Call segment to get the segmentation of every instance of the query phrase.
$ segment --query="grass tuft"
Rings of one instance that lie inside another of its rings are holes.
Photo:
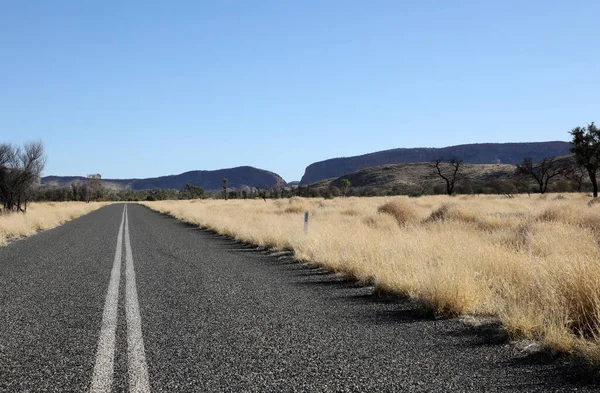
[[[418,216],[414,208],[410,206],[405,202],[400,200],[395,200],[386,203],[378,207],[377,212],[384,214],[388,214],[394,217],[397,222],[399,226],[404,226],[409,223],[415,221],[418,217]]]

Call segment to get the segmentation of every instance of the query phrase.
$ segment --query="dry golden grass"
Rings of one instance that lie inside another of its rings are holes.
[[[62,224],[67,221],[71,220],[104,206],[107,203],[91,203],[87,204],[82,202],[51,202],[49,203],[34,203],[30,204],[25,214],[16,213],[0,215],[0,246],[5,245],[7,241],[12,239],[30,236],[38,231],[53,228]]]
[[[554,351],[581,355],[594,364],[600,364],[600,205],[588,204],[589,198],[580,194],[570,194],[557,199],[555,195],[508,198],[500,196],[460,197],[434,196],[411,199],[404,197],[319,199],[261,200],[145,202],[148,207],[253,244],[282,249],[293,249],[298,260],[311,261],[386,290],[419,299],[426,308],[443,315],[473,314],[497,316],[513,336],[539,339]],[[307,236],[303,232],[303,210],[311,211],[310,227]]]

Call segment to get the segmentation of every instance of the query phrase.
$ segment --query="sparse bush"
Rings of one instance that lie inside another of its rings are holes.
[[[568,217],[572,214],[571,209],[566,206],[556,205],[547,208],[543,210],[541,214],[538,215],[538,220],[551,222],[564,220],[568,220]]]
[[[446,186],[442,184],[437,184],[433,186],[433,194],[436,195],[441,195],[446,194]]]
[[[400,226],[403,226],[411,222],[416,220],[418,216],[414,208],[402,201],[396,200],[384,204],[378,207],[377,212],[384,214],[388,214],[394,217]]]
[[[407,192],[406,192],[409,197],[414,198],[420,197],[424,194],[424,190],[422,186],[417,185],[413,185],[408,188]]]
[[[30,202],[34,193],[34,188],[39,182],[39,178],[44,167],[45,163],[44,147],[41,142],[30,143],[25,144],[24,148],[17,147],[7,144],[0,144],[0,203],[5,211],[26,212],[28,203]]]
[[[450,208],[450,205],[446,204],[444,204],[430,214],[430,215],[424,222],[428,223],[429,222],[444,221],[448,212]]]
[[[370,228],[375,230],[390,231],[397,229],[398,227],[396,219],[392,216],[387,214],[379,214],[375,215],[370,215],[362,219],[363,223]]]
[[[284,211],[285,213],[294,214],[302,213],[306,210],[304,205],[296,204],[295,204],[288,206]]]
[[[558,192],[572,192],[573,190],[571,183],[572,182],[570,182],[566,180],[558,180],[555,184],[557,193]]]
[[[596,198],[591,199],[587,204],[590,208],[591,207],[595,205],[600,203],[600,199]]]
[[[351,208],[346,208],[341,211],[341,214],[348,216],[357,216],[361,213],[355,209]]]
[[[456,191],[460,194],[464,194],[468,195],[473,194],[473,187],[469,179],[464,179],[458,183],[456,187]]]

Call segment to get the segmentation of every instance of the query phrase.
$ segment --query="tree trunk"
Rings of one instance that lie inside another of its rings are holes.
[[[546,193],[548,188],[548,186],[550,179],[548,178],[544,183],[544,188],[543,193]]]
[[[596,171],[591,169],[588,169],[588,173],[593,187],[593,197],[596,198],[598,197],[598,185],[596,175]]]

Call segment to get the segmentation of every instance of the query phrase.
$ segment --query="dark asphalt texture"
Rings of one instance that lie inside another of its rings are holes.
[[[457,320],[437,320],[421,315],[417,306],[409,301],[378,295],[369,289],[313,266],[295,263],[289,255],[270,254],[185,224],[138,205],[129,205],[128,216],[146,354],[152,392],[588,392],[599,390],[588,378],[582,379],[560,359],[549,361],[544,357],[522,354],[510,343],[494,341],[488,333],[467,327]],[[0,392],[78,392],[88,390],[91,381],[105,298],[110,277],[123,205],[111,205],[59,227],[0,248]],[[113,392],[127,391],[127,352],[124,307],[124,276],[122,271]]]

